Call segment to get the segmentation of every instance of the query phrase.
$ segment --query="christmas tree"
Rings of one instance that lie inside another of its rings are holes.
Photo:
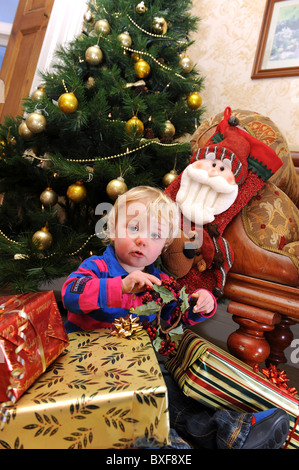
[[[23,100],[24,116],[6,117],[0,128],[0,192],[3,196],[0,208],[0,285],[15,293],[37,290],[42,282],[68,275],[83,259],[93,254],[100,254],[104,248],[101,229],[105,214],[119,194],[136,185],[150,185],[165,188],[190,160],[190,145],[186,137],[194,132],[204,110],[199,93],[203,86],[203,80],[186,51],[192,43],[189,36],[198,26],[199,19],[191,14],[192,0],[148,0],[132,2],[127,0],[94,0],[89,3],[84,17],[82,34],[65,47],[58,48],[51,70],[42,72],[40,86],[31,96]]]

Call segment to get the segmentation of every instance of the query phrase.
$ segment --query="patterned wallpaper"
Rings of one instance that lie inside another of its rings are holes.
[[[188,54],[205,78],[205,88],[202,92],[203,104],[206,108],[205,118],[222,111],[227,106],[255,111],[270,117],[285,136],[292,150],[299,150],[299,77],[290,77],[252,80],[251,75],[254,58],[265,6],[267,0],[229,0],[229,2],[219,2],[219,0],[193,0],[193,14],[201,18],[198,30],[192,37],[196,42],[188,50]]]

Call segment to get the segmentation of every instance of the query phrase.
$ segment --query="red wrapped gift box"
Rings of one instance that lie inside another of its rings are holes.
[[[4,402],[0,408],[1,418],[3,422],[3,412],[5,408],[15,402],[62,352],[68,346],[69,342],[54,295],[52,291],[37,293],[31,293],[12,296],[0,297],[0,402]]]

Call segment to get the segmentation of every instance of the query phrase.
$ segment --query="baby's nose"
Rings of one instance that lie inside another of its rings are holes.
[[[135,242],[137,246],[145,246],[147,241],[146,237],[141,235],[140,235],[136,238]]]

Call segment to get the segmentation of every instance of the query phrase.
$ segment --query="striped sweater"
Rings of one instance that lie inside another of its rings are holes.
[[[119,317],[124,317],[130,312],[130,308],[135,308],[142,304],[142,297],[145,293],[133,294],[122,294],[122,278],[129,274],[119,263],[115,255],[113,246],[108,246],[102,256],[93,256],[87,259],[79,266],[78,270],[69,275],[62,288],[62,298],[64,306],[68,312],[68,320],[65,325],[67,331],[88,330],[111,327],[113,322]],[[192,325],[212,316],[216,310],[216,299],[215,302],[215,309],[209,314],[194,313],[190,308],[184,316],[184,325]],[[174,304],[170,303],[163,308],[161,317],[170,324],[174,308]],[[147,272],[157,277],[162,280],[169,277],[158,269],[152,264],[146,268]],[[154,320],[155,314],[148,316],[140,316],[140,321],[147,319],[150,321]]]

